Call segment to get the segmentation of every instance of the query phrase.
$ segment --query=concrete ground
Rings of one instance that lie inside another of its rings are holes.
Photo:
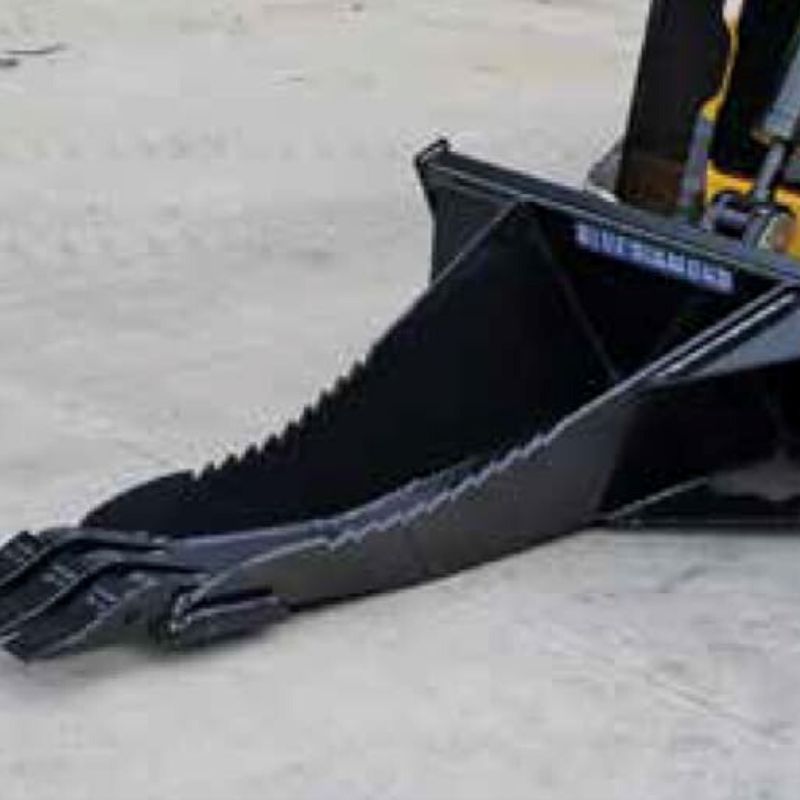
[[[207,0],[104,0],[4,0],[0,15],[0,49],[63,42],[61,51],[0,66],[0,523],[7,532],[72,519],[106,496],[154,473],[223,456],[281,424],[347,365],[412,298],[426,280],[429,222],[408,162],[415,149],[448,132],[462,149],[574,183],[622,125],[646,7],[643,0]],[[307,615],[259,639],[188,658],[159,658],[121,649],[28,668],[0,656],[0,796],[4,800],[432,799],[443,798],[795,800],[800,786],[800,585],[795,577],[800,541],[773,537],[631,536],[591,533],[424,588]]]

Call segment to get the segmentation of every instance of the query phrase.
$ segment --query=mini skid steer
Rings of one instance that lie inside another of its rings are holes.
[[[216,466],[157,477],[91,510],[76,526],[16,535],[0,551],[0,638],[10,653],[29,661],[123,641],[143,641],[177,649],[250,633],[320,604],[418,584],[593,526],[795,528],[800,520],[800,162],[800,4],[793,0],[654,0],[627,131],[621,143],[592,172],[586,192],[569,189],[468,157],[440,141],[418,156],[417,167],[435,225],[430,284],[353,369],[282,433]]]

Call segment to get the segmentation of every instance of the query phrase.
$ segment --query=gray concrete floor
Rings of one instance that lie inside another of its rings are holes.
[[[68,49],[0,71],[0,340],[0,519],[6,532],[72,519],[106,496],[154,473],[222,456],[282,424],[348,364],[410,300],[426,278],[429,225],[408,161],[413,152],[440,133],[451,133],[460,148],[573,183],[622,125],[645,9],[644,0],[368,0],[364,4],[325,0],[143,0],[133,3],[80,0],[5,0],[0,15],[0,47],[63,41]],[[800,786],[800,586],[795,577],[800,541],[773,537],[629,536],[593,532],[431,586],[304,616],[262,638],[189,658],[161,658],[118,650],[27,668],[0,656],[0,796],[5,800],[126,800],[494,798],[795,800]]]

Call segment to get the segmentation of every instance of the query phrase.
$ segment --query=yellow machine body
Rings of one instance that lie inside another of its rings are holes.
[[[745,178],[718,170],[712,162],[708,168],[706,175],[706,202],[710,204],[720,193],[731,191],[742,194],[748,194],[754,182]],[[789,209],[796,219],[800,219],[800,191],[788,187],[779,190],[776,196],[777,202]],[[786,254],[800,261],[800,226],[796,226],[788,248]]]
[[[715,126],[730,92],[731,79],[740,51],[739,27],[745,3],[740,0],[732,0],[726,4],[725,15],[725,22],[730,40],[729,54],[720,89],[704,104],[701,115],[706,125]],[[704,200],[707,207],[721,194],[731,192],[742,195],[748,194],[753,187],[755,181],[744,176],[725,171],[717,166],[712,158],[708,163],[705,178]],[[778,191],[775,199],[781,205],[787,208],[796,219],[800,219],[800,189],[785,186]],[[796,225],[785,254],[800,260],[800,227]]]

